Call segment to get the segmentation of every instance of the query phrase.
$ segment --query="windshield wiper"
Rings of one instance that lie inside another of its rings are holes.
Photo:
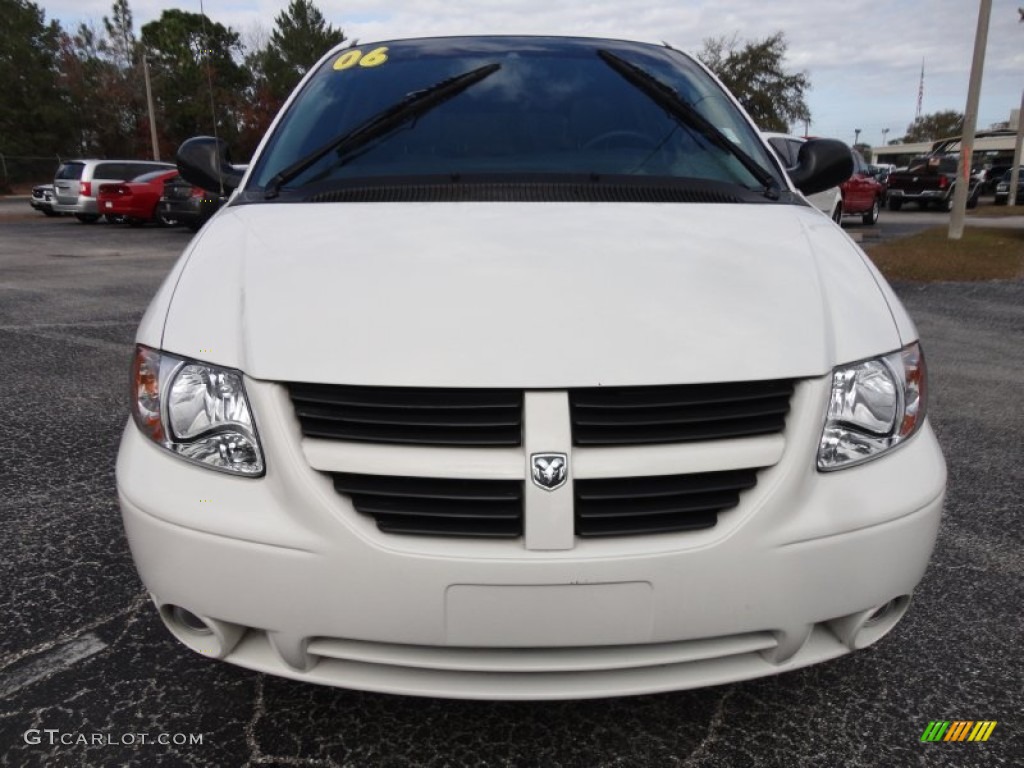
[[[276,198],[282,186],[295,178],[333,151],[341,158],[394,130],[405,123],[422,115],[501,69],[500,63],[486,65],[444,80],[426,88],[413,92],[394,104],[377,113],[354,129],[339,136],[285,168],[270,179],[264,190],[264,199]]]
[[[596,53],[601,59],[625,79],[680,122],[695,129],[714,145],[734,156],[763,186],[767,197],[778,199],[780,186],[776,178],[748,154],[734,143],[697,110],[678,95],[675,90],[643,69],[606,50],[600,50]]]

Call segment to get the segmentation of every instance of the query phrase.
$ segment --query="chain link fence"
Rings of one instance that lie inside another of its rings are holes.
[[[8,155],[0,152],[0,193],[29,193],[33,185],[43,183],[51,183],[62,158],[56,155],[44,156],[26,156]]]

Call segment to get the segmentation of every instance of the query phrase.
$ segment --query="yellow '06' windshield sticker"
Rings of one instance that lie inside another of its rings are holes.
[[[388,59],[387,53],[388,49],[385,45],[374,49],[368,52],[364,55],[360,49],[351,49],[341,54],[335,61],[332,68],[337,71],[341,71],[349,69],[357,65],[361,67],[369,68],[378,66],[385,63]]]

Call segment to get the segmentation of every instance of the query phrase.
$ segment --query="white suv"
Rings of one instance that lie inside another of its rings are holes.
[[[244,176],[229,164],[222,142],[197,137],[178,151],[182,174],[200,188],[236,191],[190,244],[149,307],[137,334],[131,410],[118,459],[117,479],[126,532],[141,577],[170,632],[196,652],[300,681],[417,695],[517,699],[609,696],[695,687],[773,674],[840,656],[878,640],[900,620],[931,556],[944,494],[945,464],[925,414],[925,369],[916,329],[895,296],[856,245],[803,198],[850,174],[850,150],[837,141],[807,141],[789,177],[739,105],[699,63],[668,46],[574,38],[465,37],[383,42],[335,49],[311,70],[278,116]]]

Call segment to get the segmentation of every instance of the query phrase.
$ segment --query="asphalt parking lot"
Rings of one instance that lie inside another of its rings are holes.
[[[904,621],[881,643],[854,655],[782,676],[709,689],[643,697],[560,703],[494,703],[417,699],[328,689],[260,675],[200,657],[172,640],[148,602],[128,554],[116,502],[113,469],[118,441],[127,419],[128,368],[134,331],[149,299],[190,237],[186,230],[131,229],[6,212],[0,206],[0,520],[0,766],[580,766],[887,766],[1010,766],[1024,764],[1024,502],[1024,413],[1018,396],[1024,375],[1024,281],[896,286],[924,337],[931,373],[931,416],[951,471],[946,511],[933,561]],[[986,743],[921,743],[922,731],[933,720],[994,720],[999,723]]]

